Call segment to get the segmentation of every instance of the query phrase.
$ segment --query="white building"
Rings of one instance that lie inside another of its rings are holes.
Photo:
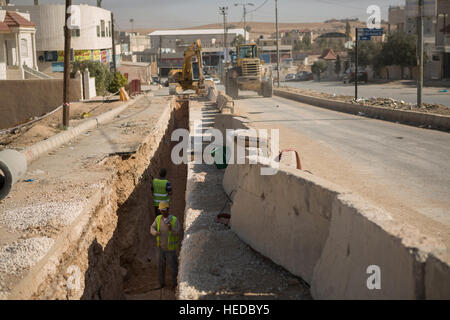
[[[112,37],[111,12],[102,8],[83,4],[74,6],[72,13],[74,24],[77,24],[75,16],[79,16],[79,28],[71,30],[71,46],[73,50],[72,59],[76,61],[92,60],[96,61],[100,61],[108,65],[112,60]],[[29,12],[31,16],[31,20],[36,24],[36,46],[39,70],[48,73],[63,71],[64,51],[64,40],[65,8],[65,4],[48,4],[46,5],[16,6],[12,7],[24,12]],[[120,57],[120,52],[116,52],[118,62]]]
[[[30,21],[30,15],[25,13],[3,10],[0,9],[0,80],[20,80],[25,78],[24,69],[31,71],[37,69],[37,63],[35,45],[35,24]]]
[[[200,29],[198,30],[160,30],[150,33],[151,45],[152,48],[161,48],[167,52],[177,52],[182,51],[198,39],[200,39],[204,48],[219,47],[224,47],[224,29]],[[239,35],[244,36],[244,29],[229,29],[227,35],[227,46],[230,47],[234,39]],[[247,41],[249,38],[249,33],[247,33]]]

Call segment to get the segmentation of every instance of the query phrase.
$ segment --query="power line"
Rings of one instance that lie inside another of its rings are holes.
[[[268,0],[265,0],[261,5],[254,9],[246,13],[252,13],[258,10],[264,6],[268,3]]]

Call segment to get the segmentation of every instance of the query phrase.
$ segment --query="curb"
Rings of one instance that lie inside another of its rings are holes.
[[[90,119],[76,127],[70,129],[66,131],[60,133],[48,139],[49,140],[42,141],[23,150],[22,152],[26,157],[28,164],[40,157],[43,154],[68,142],[81,134],[98,126],[99,124],[103,124],[110,121],[119,114],[132,104],[134,104],[139,98],[138,99],[129,101],[122,105],[95,118]]]
[[[315,106],[340,112],[348,113],[357,115],[362,113],[367,116],[372,117],[376,117],[381,120],[391,121],[413,126],[426,126],[430,128],[445,131],[450,131],[450,116],[427,114],[413,111],[403,110],[396,110],[382,107],[372,106],[366,106],[337,101],[284,91],[285,90],[274,89],[274,94],[280,97]]]

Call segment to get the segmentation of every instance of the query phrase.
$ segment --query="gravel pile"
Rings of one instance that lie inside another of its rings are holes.
[[[70,225],[82,212],[85,202],[78,201],[80,202],[51,202],[16,208],[11,210],[7,210],[0,215],[0,223],[11,229],[20,230],[26,230],[32,228],[37,228],[49,226],[58,227]]]
[[[365,98],[363,97],[356,100],[352,98],[346,98],[346,102],[363,105],[373,106],[377,106],[395,109],[404,110],[414,110],[418,109],[422,112],[437,110],[443,108],[448,108],[442,105],[436,104],[428,104],[424,103],[422,107],[418,108],[416,104],[406,102],[402,100],[398,100],[390,98],[374,98],[376,97],[369,98]]]
[[[29,238],[31,239],[19,240],[6,246],[0,248],[0,300],[9,289],[4,282],[7,276],[13,275],[14,276],[19,276],[24,271],[30,268],[43,258],[48,252],[54,244],[54,240],[49,238]]]

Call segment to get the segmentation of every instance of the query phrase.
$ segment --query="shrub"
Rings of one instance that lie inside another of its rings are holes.
[[[112,75],[108,66],[98,61],[83,61],[79,62],[72,62],[72,76],[78,71],[83,72],[86,68],[90,71],[90,76],[95,77],[96,83],[96,87],[97,95],[104,95],[108,88],[111,81]]]
[[[114,93],[118,92],[121,87],[125,87],[126,88],[128,84],[128,81],[126,77],[119,72],[116,72],[112,77],[108,87],[108,91],[112,93]]]

